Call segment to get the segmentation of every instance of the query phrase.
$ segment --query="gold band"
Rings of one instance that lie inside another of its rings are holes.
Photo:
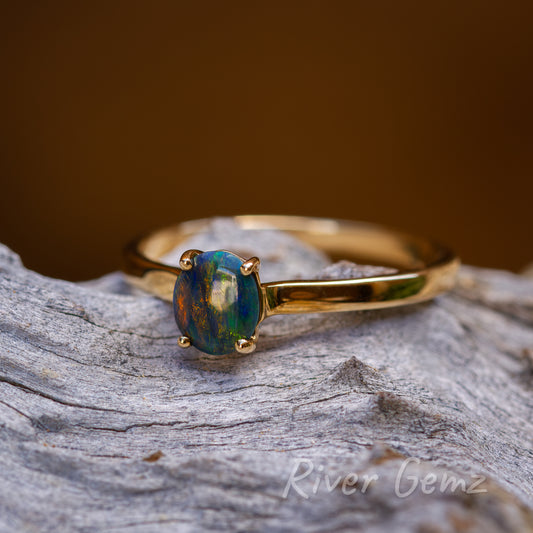
[[[358,263],[388,266],[397,269],[397,273],[362,278],[331,280],[280,281],[260,284],[263,302],[261,320],[270,315],[281,314],[347,311],[383,308],[411,304],[427,300],[453,287],[456,273],[460,261],[450,249],[431,240],[414,236],[381,226],[367,223],[330,219],[289,216],[247,215],[233,218],[240,227],[247,230],[280,229],[323,251],[333,259],[347,259]],[[129,244],[125,250],[125,271],[137,278],[137,285],[171,302],[174,284],[181,271],[180,267],[158,262],[162,257],[194,234],[208,230],[210,219],[201,219],[158,230]]]

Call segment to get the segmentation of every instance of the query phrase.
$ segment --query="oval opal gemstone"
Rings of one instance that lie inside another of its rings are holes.
[[[234,254],[224,251],[211,251],[198,254],[193,260],[193,269],[180,272],[175,285],[173,301],[175,318],[181,333],[189,337],[193,346],[206,353],[214,355],[223,355],[235,351],[235,342],[242,338],[248,338],[253,335],[260,317],[260,294],[255,275],[243,276],[239,270],[243,260]]]

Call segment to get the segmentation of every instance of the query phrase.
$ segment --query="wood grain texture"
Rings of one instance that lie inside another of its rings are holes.
[[[533,280],[504,272],[462,267],[458,289],[429,303],[382,311],[269,318],[261,327],[258,350],[250,356],[206,357],[192,349],[180,351],[175,343],[178,335],[170,304],[132,288],[120,272],[87,283],[72,283],[45,277],[25,269],[13,251],[0,246],[0,531],[10,531],[319,531],[368,531],[372,532],[533,531]],[[262,258],[262,278],[325,276],[379,272],[372,267],[347,264],[329,265],[322,255],[278,232],[265,232],[251,240],[225,220],[218,220],[209,234],[196,238],[189,247],[230,249]],[[440,486],[454,475],[457,488]]]

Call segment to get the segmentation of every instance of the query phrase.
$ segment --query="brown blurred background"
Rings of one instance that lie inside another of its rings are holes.
[[[436,237],[453,245],[467,263],[518,270],[533,259],[530,209],[533,190],[533,31],[531,2],[324,2],[307,1],[151,2],[147,1],[3,2],[0,15],[1,95],[2,117],[0,152],[0,240],[20,253],[26,265],[48,275],[76,280],[97,276],[119,267],[121,246],[138,232],[190,218],[251,212],[304,214],[376,221]]]

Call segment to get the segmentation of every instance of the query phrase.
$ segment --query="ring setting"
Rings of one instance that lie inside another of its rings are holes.
[[[193,346],[210,355],[225,355],[235,351],[245,354],[253,352],[256,346],[257,334],[256,329],[262,315],[262,295],[258,272],[260,263],[256,256],[246,260],[230,252],[224,250],[205,252],[192,249],[183,253],[179,262],[182,271],[176,280],[173,296],[174,315],[179,329],[182,333],[178,340],[178,345],[183,348]]]
[[[373,310],[413,304],[431,299],[453,287],[460,260],[449,248],[437,242],[378,225],[360,222],[312,217],[266,215],[243,215],[231,218],[238,228],[246,231],[281,230],[324,252],[332,258],[345,259],[360,265],[381,265],[393,268],[394,273],[338,279],[304,279],[261,282],[259,276],[260,261],[258,257],[243,257],[226,250],[205,251],[189,249],[182,253],[177,265],[165,262],[165,255],[193,236],[210,230],[210,219],[190,221],[162,229],[132,241],[125,249],[125,270],[134,284],[172,303],[175,319],[181,334],[178,339],[178,347],[185,348],[192,346],[209,355],[222,356],[236,351],[242,354],[252,353],[256,349],[258,324],[272,315]]]

